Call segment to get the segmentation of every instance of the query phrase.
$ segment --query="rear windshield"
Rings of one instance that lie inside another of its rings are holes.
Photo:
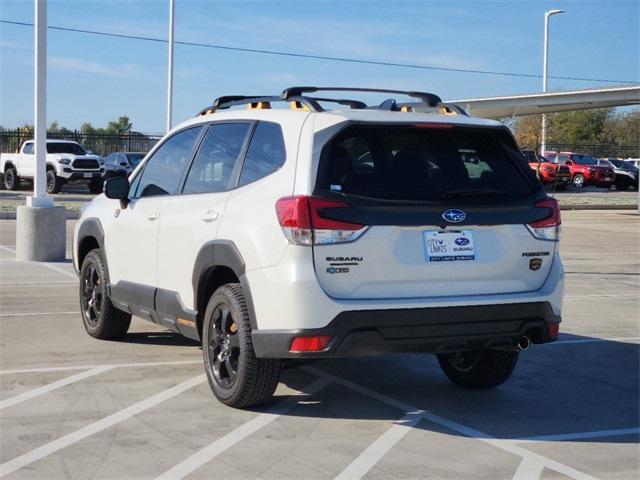
[[[59,142],[47,142],[47,152],[51,154],[55,154],[66,153],[76,155],[85,155],[86,153],[84,149],[80,145],[75,143]]]
[[[129,162],[132,166],[137,166],[140,162],[145,156],[147,154],[141,153],[127,153],[126,155]]]
[[[508,131],[501,128],[484,128],[443,125],[435,127],[429,124],[418,125],[354,125],[347,128],[325,147],[319,169],[317,187],[323,190],[372,198],[414,201],[436,201],[448,198],[463,197],[492,198],[503,201],[505,197],[522,197],[533,193],[535,184],[531,180],[530,169]]]

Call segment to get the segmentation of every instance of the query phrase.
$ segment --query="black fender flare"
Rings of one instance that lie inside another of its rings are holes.
[[[250,290],[245,274],[246,268],[244,260],[236,245],[231,240],[213,240],[203,245],[199,251],[194,264],[192,279],[192,284],[194,295],[194,301],[196,309],[202,302],[206,286],[203,281],[210,270],[216,267],[224,267],[228,268],[234,272],[235,276],[239,279],[247,305],[251,326],[253,330],[257,329],[256,317]],[[204,311],[198,313],[204,314]]]
[[[77,244],[73,246],[72,252],[73,264],[75,269],[77,258],[79,261],[79,248],[85,238],[92,237],[96,239],[101,250],[105,253],[104,246],[104,232],[100,220],[95,217],[90,217],[83,220],[79,228],[77,238]],[[80,266],[78,260],[78,268]],[[105,265],[106,263],[106,257],[105,259]]]

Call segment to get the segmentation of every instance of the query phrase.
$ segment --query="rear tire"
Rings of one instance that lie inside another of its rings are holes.
[[[61,177],[57,176],[55,170],[49,169],[46,173],[46,189],[47,193],[52,194],[56,194],[60,192],[64,183],[64,181]]]
[[[211,390],[220,402],[232,407],[243,408],[259,405],[271,399],[279,381],[282,364],[281,360],[257,358],[254,351],[251,338],[251,329],[247,306],[240,284],[230,283],[222,286],[215,291],[208,304],[205,312],[202,333],[202,345],[205,369]]]
[[[579,173],[573,177],[572,182],[574,187],[578,189],[582,189],[585,185],[585,179],[583,175]]]
[[[79,292],[81,313],[85,329],[90,336],[100,339],[111,339],[124,336],[128,331],[131,320],[131,315],[114,307],[108,295],[108,288],[109,280],[105,262],[100,249],[94,249],[88,253],[83,262],[80,273],[80,283]]]
[[[476,389],[489,389],[502,384],[511,376],[517,363],[519,352],[489,349],[438,355],[438,360],[443,371],[452,382],[462,387]]]
[[[10,167],[5,170],[3,181],[3,185],[6,190],[13,191],[17,190],[20,183],[20,180],[17,174],[17,172],[14,167]]]

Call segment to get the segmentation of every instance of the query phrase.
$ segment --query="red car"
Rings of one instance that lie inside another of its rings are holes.
[[[557,190],[565,190],[571,182],[571,175],[570,168],[565,165],[560,165],[555,163],[551,163],[548,159],[538,154],[533,150],[522,150],[522,153],[529,166],[536,172],[537,176],[541,183],[549,184],[553,184]]]
[[[545,152],[549,161],[561,165],[565,165],[569,166],[572,182],[575,188],[580,188],[591,185],[605,188],[609,188],[614,184],[615,178],[615,174],[613,169],[609,167],[599,165],[592,156],[570,152]]]

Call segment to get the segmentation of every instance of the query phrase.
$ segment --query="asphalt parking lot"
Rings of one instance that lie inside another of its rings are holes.
[[[296,478],[438,479],[637,478],[640,466],[639,370],[640,328],[640,217],[633,211],[563,211],[562,251],[568,278],[560,342],[523,351],[514,378],[493,391],[467,391],[450,384],[432,356],[412,355],[323,361],[285,371],[274,402],[261,409],[250,411],[232,410],[215,401],[204,378],[199,345],[136,318],[125,341],[96,341],[84,333],[78,309],[77,282],[70,263],[44,264],[14,262],[15,220],[0,220],[0,475],[9,478],[108,478],[131,479],[163,478],[290,479]],[[69,238],[74,222],[67,222]]]

